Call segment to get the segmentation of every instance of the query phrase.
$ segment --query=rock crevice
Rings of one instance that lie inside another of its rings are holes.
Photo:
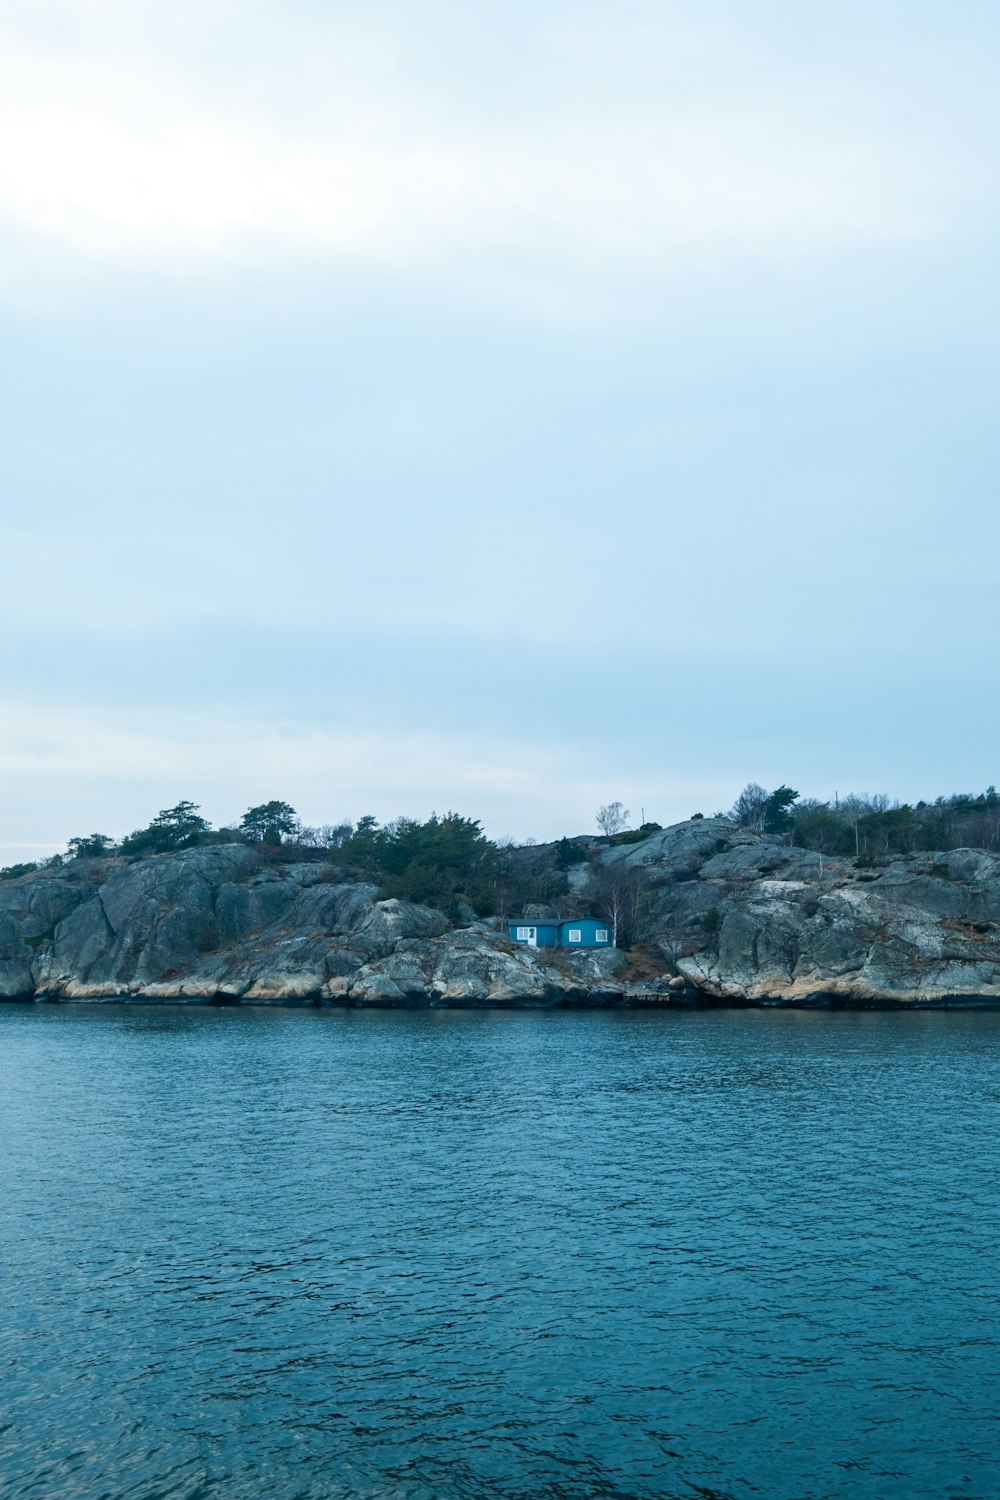
[[[595,872],[606,880],[621,872],[641,888],[642,963],[620,952],[530,950],[510,944],[496,923],[472,920],[455,927],[438,911],[401,900],[380,900],[375,885],[340,880],[330,867],[316,864],[264,866],[245,844],[214,846],[140,860],[75,861],[0,884],[0,998],[194,1000],[238,1003],[412,1005],[615,1004],[645,996],[759,1004],[1000,1004],[1000,858],[974,849],[894,857],[871,870],[713,819],[698,819],[656,832],[650,839],[605,850]]]

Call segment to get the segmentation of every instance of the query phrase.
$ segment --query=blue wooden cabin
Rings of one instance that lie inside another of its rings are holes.
[[[511,941],[531,947],[592,948],[613,946],[610,925],[605,921],[590,917],[569,919],[508,919],[508,930]]]

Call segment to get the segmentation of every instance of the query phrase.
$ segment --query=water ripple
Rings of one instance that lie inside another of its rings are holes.
[[[1000,1233],[1000,1190],[993,1167],[1000,1088],[1000,1014],[305,1013],[6,1006],[0,1010],[0,1252],[4,1274],[0,1331],[0,1491],[6,1500],[335,1500],[460,1500],[464,1497],[750,1500],[982,1499],[995,1493],[996,1428],[989,1402],[1000,1360],[993,1310]]]

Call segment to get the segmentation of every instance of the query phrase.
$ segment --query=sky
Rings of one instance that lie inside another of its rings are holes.
[[[997,782],[998,486],[999,11],[977,0],[621,1],[613,7],[580,0],[364,0],[0,0],[0,620],[0,864],[48,856],[77,834],[125,834],[183,798],[221,825],[268,798],[290,800],[308,824],[455,810],[517,840],[593,831],[596,807],[613,799],[662,824],[729,806],[749,779],[822,797],[864,790],[915,800]]]

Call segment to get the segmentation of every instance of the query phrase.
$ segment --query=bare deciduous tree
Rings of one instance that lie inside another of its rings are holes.
[[[352,835],[354,830],[351,822],[345,821],[335,825],[328,824],[321,827],[319,831],[318,843],[328,849],[340,849]]]
[[[763,829],[769,794],[765,788],[755,783],[748,783],[738,797],[731,810],[729,816],[733,821],[742,826],[759,830]]]
[[[648,880],[644,871],[623,861],[598,866],[588,887],[588,895],[600,913],[612,925],[612,941],[615,947],[620,943],[628,945],[646,936],[644,925],[648,904]]]
[[[620,801],[615,801],[609,804],[601,806],[596,812],[596,821],[599,829],[605,837],[611,837],[620,832],[627,826],[629,812]]]

